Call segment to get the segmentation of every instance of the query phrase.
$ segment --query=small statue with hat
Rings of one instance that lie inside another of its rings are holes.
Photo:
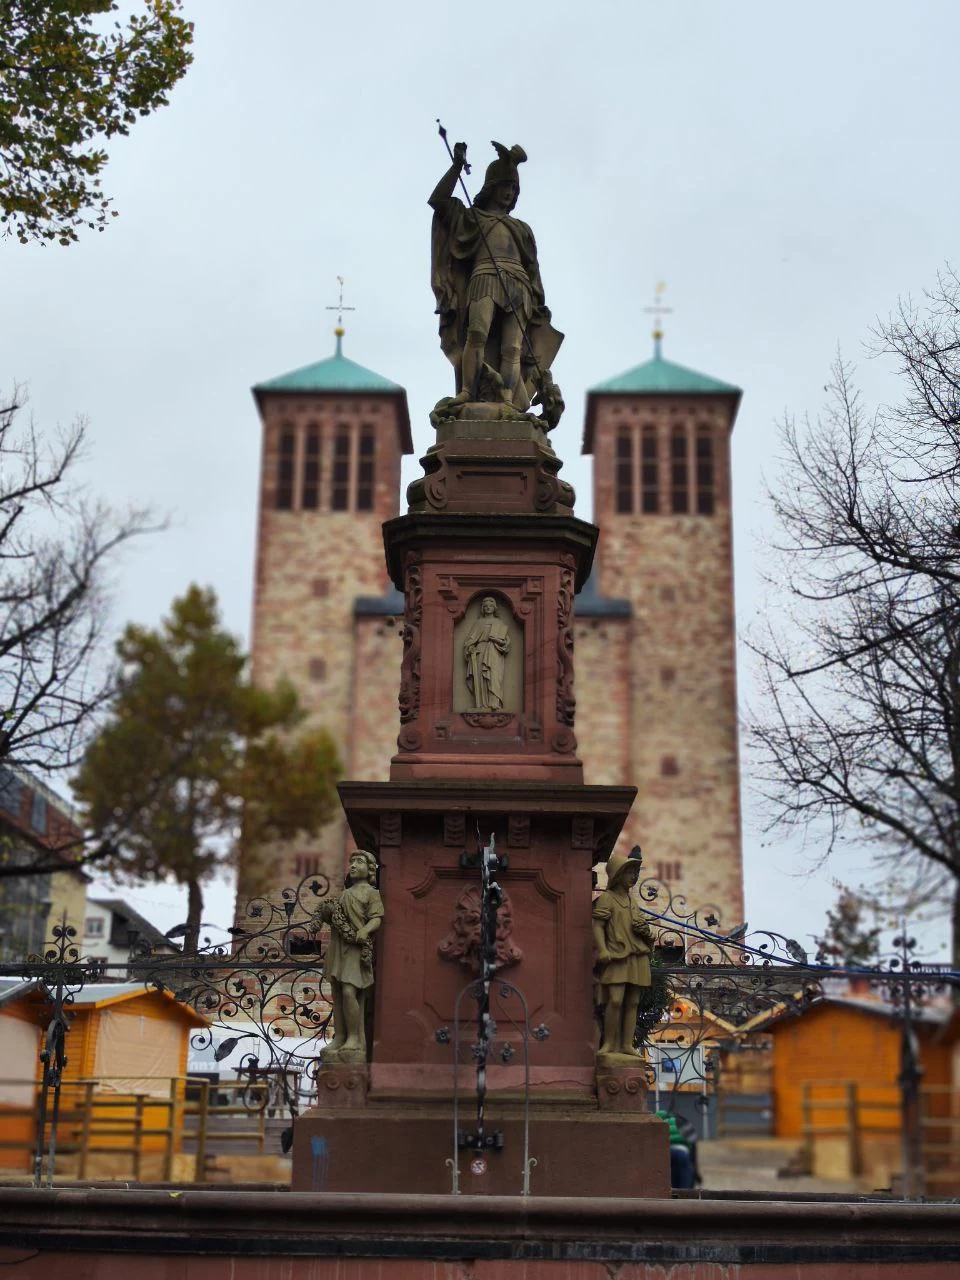
[[[430,197],[433,218],[431,283],[436,297],[442,349],[456,369],[456,394],[437,405],[446,416],[523,418],[532,403],[542,405],[541,423],[548,429],[557,424],[564,401],[549,371],[564,336],[553,328],[544,295],[534,236],[529,226],[511,214],[519,197],[519,165],[528,159],[522,147],[491,143],[498,155],[487,168],[483,186],[470,205],[453,194],[466,170],[466,144],[457,142],[451,152],[452,164]]]
[[[638,845],[628,853],[613,853],[606,863],[607,884],[593,904],[593,933],[597,957],[596,1001],[603,1009],[603,1027],[598,1056],[624,1055],[634,1058],[643,1056],[634,1046],[638,1009],[642,988],[652,985],[650,957],[655,942],[649,923],[630,893],[642,871],[642,855]]]

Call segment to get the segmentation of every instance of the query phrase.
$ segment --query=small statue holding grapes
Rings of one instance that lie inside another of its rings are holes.
[[[374,983],[373,956],[373,936],[382,924],[384,912],[382,898],[374,883],[377,872],[377,862],[374,854],[356,849],[350,856],[348,877],[342,892],[332,899],[321,904],[311,917],[309,926],[317,931],[323,923],[330,923],[330,936],[323,958],[323,976],[329,981],[332,994],[334,1038],[322,1052],[323,1063],[365,1063],[367,1055],[365,1028],[365,1013],[367,996]]]

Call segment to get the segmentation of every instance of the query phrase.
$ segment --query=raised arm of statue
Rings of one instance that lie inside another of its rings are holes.
[[[454,162],[435,188],[428,201],[430,207],[439,214],[445,213],[455,190],[457,182],[463,169],[466,157],[466,143],[459,142],[454,145]]]

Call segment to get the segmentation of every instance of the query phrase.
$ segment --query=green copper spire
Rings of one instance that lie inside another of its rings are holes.
[[[389,397],[396,404],[400,449],[405,455],[414,451],[405,389],[400,385],[346,357],[343,353],[344,328],[341,322],[334,328],[335,352],[330,357],[256,384],[252,390],[262,415],[265,407],[264,397],[279,395],[361,396],[380,395]]]
[[[602,394],[647,395],[656,394],[711,394],[740,396],[741,388],[664,359],[662,352],[662,334],[654,332],[654,355],[652,359],[590,388],[587,395]]]
[[[583,446],[583,453],[593,453],[593,436],[598,399],[604,396],[641,397],[698,396],[723,397],[732,402],[730,424],[732,428],[742,392],[739,387],[712,377],[665,359],[662,350],[663,333],[658,314],[652,335],[654,344],[653,358],[622,373],[597,384],[588,389]],[[658,305],[658,312],[666,310]]]
[[[255,393],[270,392],[373,392],[396,393],[404,390],[401,386],[353,361],[343,355],[342,342],[345,330],[339,324],[334,331],[336,339],[335,353],[326,359],[257,384],[253,389]]]

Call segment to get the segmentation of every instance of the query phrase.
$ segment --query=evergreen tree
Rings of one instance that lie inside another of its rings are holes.
[[[876,963],[879,952],[880,926],[869,928],[864,918],[868,909],[865,900],[848,887],[838,884],[839,894],[836,905],[827,912],[827,924],[823,936],[815,936],[819,959],[846,967],[866,967]]]
[[[272,690],[257,688],[246,677],[247,660],[236,640],[221,627],[215,593],[192,586],[174,605],[158,631],[130,624],[116,646],[121,666],[109,719],[89,747],[73,786],[88,826],[108,850],[100,866],[124,881],[174,880],[189,890],[185,950],[196,950],[202,911],[202,883],[235,857],[241,840],[251,845],[313,833],[333,816],[336,802],[335,781],[340,769],[334,744],[325,730],[294,734],[304,717],[293,686],[283,682]]]

